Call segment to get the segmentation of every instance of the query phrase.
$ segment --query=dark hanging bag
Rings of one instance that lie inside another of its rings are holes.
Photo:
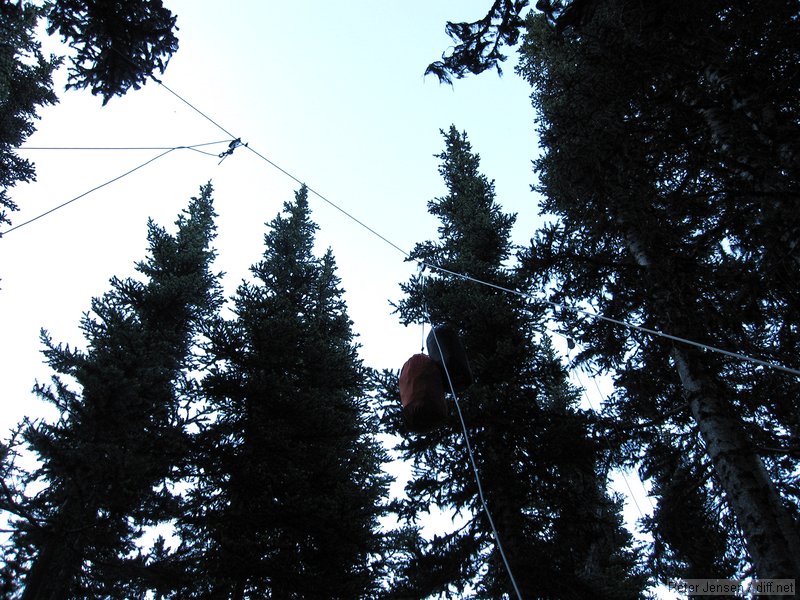
[[[416,354],[405,363],[401,371],[399,381],[402,409],[410,431],[423,432],[437,428],[445,423],[448,415],[448,410],[444,395],[444,389],[439,368],[426,354]]]
[[[446,324],[433,327],[427,338],[426,345],[431,359],[438,364],[441,370],[445,389],[449,391],[450,387],[445,370],[449,375],[456,393],[460,393],[466,390],[473,382],[473,378],[465,350],[457,332],[451,327]]]

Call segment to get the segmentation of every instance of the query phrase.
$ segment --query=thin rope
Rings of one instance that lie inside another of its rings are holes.
[[[644,515],[635,495],[634,495],[628,478],[623,470],[618,470],[619,475],[621,476],[628,491],[628,496],[632,501],[639,515],[644,519]],[[572,371],[575,375],[579,384],[583,390],[583,395],[594,412],[600,414],[594,406],[587,389],[579,373],[583,370],[580,366]],[[655,511],[655,505],[641,478],[637,477],[639,484],[650,507],[651,511]],[[600,389],[597,379],[584,371],[591,379],[601,400],[606,396]],[[618,434],[620,433],[618,423],[614,421],[613,428]],[[706,538],[709,543],[713,541],[707,531],[705,534]],[[607,438],[603,437],[610,451],[611,445]],[[568,360],[571,353],[571,350],[568,354]],[[703,440],[699,440],[701,444]]]
[[[187,146],[163,147],[22,147],[17,150],[40,150],[85,151],[132,151],[155,150],[185,149],[209,156],[219,157],[219,153],[212,153],[199,149],[199,146],[205,146],[224,143],[229,143],[229,139],[224,141]]]
[[[409,258],[409,253],[360,220],[350,213],[312,188],[308,186],[299,179],[253,148],[248,145],[247,149],[276,169],[300,185],[305,185],[306,189],[354,222],[397,250],[405,256]]]
[[[174,91],[156,77],[151,75],[152,79],[162,87],[201,116],[233,139],[240,137],[233,134],[196,107],[187,100]]]
[[[466,424],[460,406],[458,398],[445,361],[443,359],[442,364],[454,402],[461,425],[464,439],[477,487],[479,498],[490,525],[497,549],[501,557],[514,590],[519,600],[523,598],[513,574],[511,567],[504,550],[493,518],[486,501],[481,480],[475,459]],[[426,314],[434,340],[441,356],[445,355],[439,343],[434,325],[426,309]]]
[[[640,506],[633,492],[627,477],[623,471],[618,471],[622,477],[628,492],[628,497],[630,497],[633,502],[640,517],[643,519],[645,515]],[[594,413],[599,414],[599,412],[592,401],[588,393],[588,390],[579,374],[580,367],[573,371],[583,392],[583,396],[589,404],[590,407]],[[605,441],[611,451],[610,443],[604,436]],[[650,502],[651,508],[654,508],[651,500]],[[650,500],[647,495],[645,490],[646,497]],[[598,392],[601,392],[597,386]],[[644,489],[643,483],[642,488]]]
[[[125,151],[148,150],[167,150],[177,148],[195,149],[206,146],[222,144],[223,143],[227,144],[231,141],[227,139],[221,141],[179,146],[175,145],[171,146],[46,146],[21,146],[16,150],[59,150],[74,151],[78,150],[101,151]]]
[[[624,321],[576,307],[571,307],[526,293],[487,282],[420,260],[418,264],[470,281],[533,300],[542,302],[550,307],[562,310],[571,310],[583,315],[647,334],[692,346],[794,375],[800,377],[800,370],[735,352],[730,351]],[[411,258],[409,253],[314,189],[306,186],[309,191],[354,222],[403,254],[407,258]],[[223,132],[235,139],[239,139],[210,117],[156,78],[152,77],[162,87]],[[247,149],[276,169],[300,185],[305,185],[301,180],[253,148],[248,145]]]
[[[187,145],[170,148],[154,157],[116,177],[96,186],[91,189],[36,216],[24,222],[14,226],[0,233],[0,238],[13,231],[17,230],[67,206],[68,205],[102,188],[123,178],[148,165],[174,151],[181,149],[195,149]]]
[[[249,145],[244,146],[255,155],[280,172],[300,185],[304,185],[306,189],[351,220],[397,250],[407,257],[409,252],[407,252],[374,229],[329,199],[319,192],[305,184],[304,182]],[[234,139],[240,139],[189,101],[173,90],[156,77],[150,76],[153,80],[171,94],[220,130]]]
[[[708,351],[717,353],[795,375],[800,377],[800,370],[735,352],[730,351],[677,336],[628,322],[608,317],[602,314],[548,300],[534,295],[480,280],[470,276],[450,270],[421,260],[419,264],[444,273],[469,281],[532,300],[541,302],[553,308],[572,311],[582,314],[591,318],[604,321],[655,336],[686,344]]]

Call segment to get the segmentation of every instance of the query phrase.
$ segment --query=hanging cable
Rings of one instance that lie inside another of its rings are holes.
[[[154,157],[120,175],[109,180],[79,195],[24,222],[14,226],[0,233],[0,238],[13,231],[17,230],[67,206],[68,205],[100,189],[125,177],[165,156],[176,150],[185,149],[194,150],[195,148],[191,146],[178,146],[170,148]]]
[[[236,139],[240,137],[233,134],[196,107],[187,100],[178,94],[170,88],[159,79],[152,75],[151,76],[152,79],[163,88],[200,115],[231,138],[231,139]],[[127,57],[123,57],[133,64]]]
[[[632,501],[640,517],[642,519],[646,516],[639,504],[626,475],[623,471],[619,471],[622,478],[628,491],[628,496]],[[592,410],[595,414],[599,415],[599,411],[594,405],[588,393],[588,390],[579,374],[580,367],[573,371],[580,387],[583,391],[583,395]],[[645,492],[645,496],[648,500],[652,509],[655,509],[652,503],[643,483],[642,488]],[[611,449],[610,442],[604,437],[610,451]],[[598,393],[600,393],[599,387],[597,387]]]
[[[84,146],[50,146],[46,147],[34,146],[21,146],[16,150],[29,151],[132,151],[155,150],[187,149],[211,156],[219,156],[198,149],[202,147],[223,144],[227,144],[231,141],[227,139],[220,141],[189,145],[175,146],[94,146],[90,147]]]
[[[276,169],[300,185],[305,185],[306,189],[355,223],[397,250],[408,258],[409,253],[360,220],[353,215],[330,200],[323,195],[312,188],[306,185],[299,179],[279,166],[268,158],[251,147],[246,148]]]
[[[800,377],[800,370],[752,357],[739,353],[729,351],[623,321],[575,307],[568,307],[564,305],[528,294],[486,282],[427,263],[421,262],[419,264],[477,283],[531,299],[540,301],[553,308],[572,310],[594,319],[603,320],[610,323],[639,331],[646,334],[693,346],[708,351],[717,353],[795,375]],[[309,191],[337,210],[357,224],[403,254],[406,258],[410,258],[409,253],[312,188],[305,186]],[[227,135],[233,139],[240,139],[221,125],[182,96],[170,88],[159,79],[151,74],[151,79],[179,100]],[[248,150],[299,184],[304,185],[302,181],[248,145]],[[136,64],[117,50],[112,49],[133,66],[141,69],[141,65]]]
[[[624,321],[576,307],[568,306],[529,294],[487,282],[432,264],[421,261],[418,264],[476,283],[544,303],[552,308],[574,311],[593,319],[600,320],[650,335],[693,346],[698,348],[794,375],[800,377],[800,370],[735,352],[730,351]],[[409,253],[314,189],[306,185],[307,190],[315,195],[351,220],[403,254],[407,258],[411,258]],[[151,77],[167,91],[233,139],[238,138],[157,78]],[[305,185],[301,180],[250,146],[246,148],[276,169],[300,185]]]
[[[399,246],[394,243],[344,209],[342,208],[319,192],[310,187],[298,178],[277,164],[248,144],[242,144],[252,153],[283,174],[300,185],[304,185],[308,191],[319,198],[351,220],[361,227],[368,231],[407,257],[408,253]],[[172,95],[186,105],[224,133],[228,135],[233,139],[242,139],[232,133],[175,91],[170,88],[159,79],[153,76],[150,76],[154,81]]]
[[[617,471],[622,478],[625,485],[628,491],[628,496],[632,501],[641,518],[645,517],[635,495],[633,494],[631,485],[628,478],[623,470]],[[583,369],[579,367],[573,371],[578,383],[583,391],[583,395],[592,410],[597,414],[599,414],[590,397],[587,389],[579,373]],[[651,495],[647,490],[641,478],[637,477],[639,484],[650,507],[651,513],[655,511],[655,507]],[[597,382],[596,378],[591,378],[598,395],[602,400],[604,396]],[[705,531],[706,541],[708,544],[712,544],[714,540],[710,536],[708,531]],[[620,434],[618,423],[614,422],[612,426],[616,433]],[[611,445],[607,438],[604,438],[610,451]],[[571,353],[571,349],[568,355],[568,360]],[[679,407],[682,410],[686,407]]]
[[[462,429],[464,439],[477,488],[480,501],[484,512],[490,525],[495,543],[504,565],[513,588],[519,600],[523,598],[513,574],[511,567],[504,550],[493,518],[487,503],[469,436],[468,430],[461,410],[457,394],[445,361],[441,362],[451,392]],[[437,347],[441,356],[446,355],[439,343],[435,328],[427,309],[423,308]]]
[[[800,376],[800,370],[735,352],[730,351],[663,332],[606,316],[602,314],[537,297],[531,294],[508,288],[488,282],[429,263],[420,260],[420,264],[430,268],[459,278],[506,292],[531,300],[543,303],[555,309],[573,311],[596,320],[600,320],[650,335],[693,346],[708,351],[717,353],[795,375]]]

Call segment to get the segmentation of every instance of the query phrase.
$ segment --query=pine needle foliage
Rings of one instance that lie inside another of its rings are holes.
[[[523,261],[536,290],[551,289],[553,301],[596,308],[602,314],[712,346],[797,368],[800,348],[797,279],[800,274],[798,121],[800,68],[799,8],[795,1],[638,2],[615,0],[607,2],[580,1],[581,17],[562,27],[550,14],[529,17],[519,70],[532,84],[543,154],[535,163],[545,213],[557,218],[535,236]],[[652,337],[575,313],[559,314],[565,333],[576,337],[584,348],[577,361],[616,374],[617,392],[606,408],[621,430],[630,432],[625,460],[642,463],[644,476],[652,477],[661,503],[649,527],[655,536],[654,558],[667,572],[704,573],[709,577],[736,577],[755,570],[761,578],[800,576],[800,524],[798,520],[798,378],[751,363]],[[702,553],[688,541],[700,531],[706,538]],[[678,490],[678,481],[697,490]]]
[[[378,572],[372,568],[381,544],[376,522],[381,513],[387,480],[380,468],[385,456],[373,437],[374,425],[367,404],[366,371],[360,360],[331,250],[318,257],[313,253],[316,226],[311,219],[305,186],[269,225],[263,258],[251,268],[253,280],[242,282],[234,296],[234,319],[216,321],[206,351],[215,363],[202,384],[214,421],[195,438],[195,476],[179,526],[182,546],[178,553],[193,581],[180,597],[215,598],[369,598],[377,592]]]
[[[85,350],[56,343],[43,331],[44,354],[55,375],[50,385],[36,384],[35,393],[55,407],[60,415],[56,422],[25,422],[21,434],[40,465],[28,478],[26,489],[41,489],[16,501],[13,540],[5,566],[25,585],[21,598],[68,598],[127,597],[125,583],[147,575],[142,563],[132,558],[142,528],[174,516],[175,501],[167,484],[181,464],[187,447],[184,401],[192,385],[189,374],[194,365],[191,348],[204,323],[219,307],[218,279],[208,270],[215,253],[209,246],[215,235],[211,185],[206,185],[177,221],[174,235],[151,221],[148,226],[149,256],[135,266],[143,278],[111,279],[111,290],[92,301],[92,310],[80,321],[87,345]]]
[[[618,500],[607,494],[604,449],[592,432],[592,417],[578,407],[579,397],[541,326],[542,308],[522,298],[435,271],[420,274],[400,286],[406,295],[395,306],[404,324],[447,324],[460,332],[476,381],[459,399],[488,506],[523,597],[637,597],[643,581],[636,573],[636,554],[621,523]],[[400,537],[408,559],[394,585],[396,597],[423,597],[442,593],[460,597],[473,588],[481,598],[515,596],[480,502],[461,427],[451,400],[451,418],[445,427],[420,436],[407,431],[397,408],[397,375],[387,371],[382,375],[387,407],[384,423],[388,431],[404,436],[397,452],[413,464],[413,476],[396,511],[409,524]],[[522,284],[515,269],[507,265],[515,252],[508,238],[515,216],[504,213],[495,199],[493,183],[479,172],[480,162],[465,134],[452,127],[443,134],[445,145],[439,168],[449,194],[429,202],[429,211],[440,219],[439,239],[417,244],[409,258],[510,289]],[[463,523],[451,532],[423,540],[418,529],[419,517],[433,507],[454,512]]]

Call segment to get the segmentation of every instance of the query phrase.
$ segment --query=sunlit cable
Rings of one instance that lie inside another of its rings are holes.
[[[225,133],[233,139],[239,138],[223,127],[218,123],[187,100],[170,88],[160,80],[151,75],[153,80],[179,100],[188,106],[223,132]]]
[[[450,275],[532,300],[544,303],[552,308],[563,310],[573,311],[597,320],[600,320],[655,336],[690,345],[704,350],[721,354],[741,360],[750,362],[773,369],[800,376],[800,370],[735,352],[725,350],[720,348],[631,323],[606,316],[602,314],[571,306],[538,297],[531,294],[477,279],[468,275],[452,271],[434,264],[420,261],[419,264]]]
[[[328,204],[354,222],[374,235],[406,256],[408,256],[407,252],[356,217],[327,198],[322,194],[307,185],[301,180],[289,172],[249,145],[246,148],[271,166],[297,183],[301,185],[305,185],[307,190]],[[213,125],[223,132],[235,139],[240,139],[190,102],[179,94],[170,88],[159,79],[152,77],[154,81]]]
[[[628,491],[628,497],[630,497],[640,517],[644,518],[645,516],[633,492],[627,477],[624,472],[620,471],[623,480]],[[589,404],[590,407],[595,414],[599,414],[598,410],[594,405],[588,393],[588,390],[579,374],[579,369],[575,369],[573,372],[577,379],[579,385],[583,391],[583,395]],[[609,450],[611,450],[610,443],[606,438],[606,443],[608,444]],[[651,509],[653,507],[651,501]]]

